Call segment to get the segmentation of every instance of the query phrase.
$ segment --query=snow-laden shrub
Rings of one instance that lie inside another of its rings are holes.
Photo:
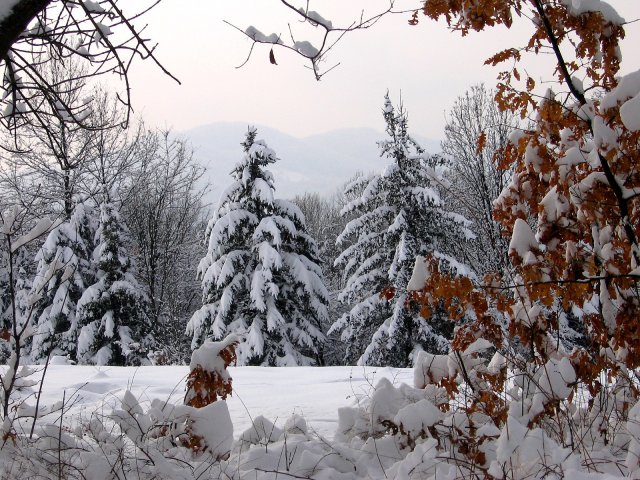
[[[185,479],[200,478],[204,473],[220,467],[220,460],[228,457],[233,445],[233,426],[225,399],[231,392],[231,377],[226,369],[235,359],[235,350],[238,340],[234,335],[221,342],[207,342],[193,353],[184,405],[176,405],[166,400],[156,399],[142,403],[130,391],[126,391],[116,408],[84,414],[79,418],[66,418],[65,414],[76,399],[64,399],[51,406],[34,406],[25,400],[16,404],[14,419],[7,420],[0,443],[0,478],[12,479],[27,474],[43,478],[120,479],[124,478],[151,479]],[[16,388],[23,385],[34,386],[18,376]],[[28,431],[37,410],[38,418],[32,433]]]
[[[542,365],[493,351],[492,343],[479,339],[462,352],[454,351],[447,355],[434,355],[423,352],[417,358],[415,369],[415,387],[393,385],[386,378],[380,381],[366,402],[355,408],[340,409],[336,441],[358,452],[351,455],[355,464],[369,466],[362,478],[490,478],[511,480],[537,478],[616,478],[621,475],[637,478],[640,448],[640,416],[637,404],[629,410],[632,391],[637,388],[637,382],[618,382],[614,388],[605,388],[593,395],[576,388],[576,369],[567,357],[552,358]]]
[[[236,362],[236,354],[235,349],[241,340],[236,335],[231,334],[222,341],[218,342],[207,340],[200,347],[193,351],[190,366],[190,373],[187,379],[187,391],[184,402],[187,405],[195,407],[203,407],[216,401],[220,397],[223,401],[232,391],[232,379],[227,369],[231,364]]]
[[[224,400],[232,393],[232,380],[227,370],[228,366],[236,361],[236,348],[239,343],[239,338],[234,335],[230,335],[221,342],[213,342],[209,340],[193,352],[190,367],[190,373],[187,378],[187,392],[185,396],[184,404],[194,409],[187,415],[185,431],[188,438],[182,442],[195,453],[208,452],[218,459],[227,456],[230,449],[233,437],[233,427],[228,409]]]

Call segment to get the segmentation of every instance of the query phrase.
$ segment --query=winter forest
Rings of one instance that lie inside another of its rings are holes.
[[[484,62],[496,68],[496,82],[471,84],[447,110],[439,151],[429,151],[412,135],[411,108],[391,87],[376,98],[381,134],[372,168],[343,179],[342,187],[329,196],[312,191],[289,198],[280,194],[274,168],[281,158],[259,129],[250,124],[237,140],[237,160],[231,172],[200,163],[189,139],[170,129],[151,126],[135,110],[135,92],[128,78],[133,64],[153,63],[159,75],[174,78],[139,21],[161,1],[133,7],[117,0],[0,0],[0,67],[3,71],[0,132],[0,478],[87,479],[398,479],[640,479],[640,72],[619,49],[631,22],[603,0],[418,0],[406,10],[390,0],[386,10],[362,13],[357,19],[324,18],[321,2],[273,0],[293,22],[288,35],[262,33],[260,25],[233,27],[250,45],[248,63],[262,50],[270,65],[301,58],[314,81],[331,74],[330,56],[340,56],[340,40],[351,35],[374,35],[381,17],[399,16],[407,30],[439,19],[457,36],[481,35],[495,27],[526,30],[525,42],[505,34],[503,48]],[[530,62],[543,55],[551,66],[542,79],[530,73]],[[219,199],[208,201],[207,168],[223,188]],[[314,31],[313,43],[294,30],[302,24]],[[324,409],[301,408],[299,394]],[[257,390],[249,397],[238,386],[250,381]],[[279,404],[292,408],[281,418]]]

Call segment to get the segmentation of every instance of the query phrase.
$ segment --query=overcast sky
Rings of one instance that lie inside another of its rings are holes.
[[[421,16],[419,26],[409,27],[407,14],[386,17],[371,29],[348,34],[331,52],[327,67],[339,62],[340,66],[317,82],[302,57],[283,50],[275,50],[278,66],[269,64],[267,45],[256,45],[252,59],[242,68],[236,69],[246,58],[252,42],[222,21],[226,20],[244,29],[252,24],[265,34],[276,33],[287,35],[289,22],[298,39],[317,40],[317,34],[307,25],[301,25],[293,14],[277,0],[164,0],[145,18],[149,25],[146,35],[158,42],[157,54],[165,66],[182,81],[179,86],[148,62],[138,62],[132,78],[134,108],[148,123],[183,130],[213,122],[236,121],[266,125],[299,137],[346,127],[368,127],[383,130],[381,111],[383,96],[388,88],[395,102],[401,93],[410,118],[412,132],[434,139],[441,139],[446,114],[457,97],[471,85],[482,82],[493,86],[498,69],[482,65],[485,59],[503,48],[520,45],[530,26],[509,30],[502,27],[461,38],[459,34],[447,30],[446,25]],[[311,8],[342,27],[357,19],[363,6],[367,15],[383,10],[389,3],[383,0],[311,0]],[[640,21],[626,26],[627,36],[622,46],[624,73],[640,68]],[[608,2],[628,21],[640,18],[640,0],[612,0]],[[549,78],[552,72],[541,62],[527,65],[534,79]],[[417,0],[396,2],[399,7],[419,5]]]

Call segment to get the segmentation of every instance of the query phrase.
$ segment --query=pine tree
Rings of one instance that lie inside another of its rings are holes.
[[[8,247],[4,238],[0,236],[0,364],[5,364],[11,354],[11,350],[9,341],[11,333],[12,321],[11,300],[9,284],[10,286],[9,266],[8,268],[9,260]]]
[[[154,342],[150,334],[151,328],[148,312],[148,299],[132,273],[132,263],[125,248],[127,231],[112,203],[106,202],[101,204],[100,225],[96,234],[96,247],[93,256],[98,268],[97,281],[86,290],[78,302],[78,322],[81,327],[78,339],[77,356],[80,363],[103,365],[138,365],[147,363],[147,354]]]
[[[351,305],[351,309],[332,325],[330,332],[342,331],[342,338],[347,344],[346,363],[408,366],[415,352],[424,349],[433,352],[446,352],[453,327],[439,308],[434,308],[430,320],[422,318],[408,296],[407,287],[417,255],[431,254],[450,268],[463,267],[450,255],[455,249],[455,245],[471,236],[465,219],[446,210],[441,202],[438,187],[446,182],[442,174],[442,162],[440,157],[427,155],[408,133],[406,111],[401,107],[396,111],[387,94],[383,111],[388,139],[379,143],[381,155],[392,160],[382,173],[358,178],[346,188],[345,195],[361,192],[357,197],[343,208],[342,215],[356,215],[338,238],[338,243],[350,243],[335,262],[344,268],[346,286],[340,294],[340,300]]]
[[[12,353],[10,338],[13,333],[14,313],[14,306],[17,324],[22,326],[27,324],[32,316],[31,294],[32,274],[29,267],[33,260],[34,253],[27,245],[13,253],[13,286],[14,298],[12,299],[10,284],[8,246],[5,238],[0,238],[0,365],[6,364]],[[25,338],[25,346],[28,346],[29,338]]]
[[[76,361],[78,328],[77,315],[77,304],[85,290],[95,282],[96,270],[92,260],[96,227],[93,217],[93,209],[86,203],[77,203],[69,219],[51,231],[35,258],[38,263],[36,274],[33,282],[32,293],[38,300],[35,307],[34,316],[37,320],[36,328],[31,347],[31,360],[38,363],[46,360],[49,355],[67,356],[71,360]]]
[[[277,160],[274,152],[261,140],[256,140],[257,131],[250,127],[243,145],[245,155],[232,172],[234,181],[222,196],[220,203],[207,228],[208,252],[199,265],[199,273],[203,288],[203,307],[193,316],[188,325],[188,332],[193,335],[192,348],[198,347],[209,334],[215,339],[221,339],[230,332],[244,336],[244,342],[238,347],[238,360],[240,364],[277,365],[275,366],[321,364],[324,336],[320,327],[327,315],[328,295],[319,266],[316,243],[306,232],[304,217],[299,208],[290,202],[274,198],[275,187],[272,174],[265,168]]]

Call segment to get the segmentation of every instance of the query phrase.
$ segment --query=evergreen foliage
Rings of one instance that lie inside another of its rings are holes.
[[[34,252],[26,246],[13,253],[12,258],[10,258],[5,237],[0,239],[0,365],[5,365],[12,353],[12,346],[10,340],[13,331],[14,315],[14,306],[17,324],[24,326],[32,313],[32,306],[30,301],[31,279],[29,268]],[[10,286],[9,262],[13,261],[13,284],[14,298]]]
[[[100,225],[96,234],[97,245],[93,255],[98,267],[97,281],[86,290],[78,303],[78,319],[81,329],[79,334],[77,354],[79,362],[100,365],[139,365],[147,362],[147,354],[154,344],[151,334],[151,324],[148,313],[148,300],[132,273],[132,263],[125,248],[127,231],[112,203],[101,203]]]
[[[245,337],[238,349],[239,364],[255,364],[279,366],[321,364],[324,338],[321,326],[327,315],[328,295],[319,265],[316,242],[306,233],[305,220],[299,208],[290,202],[274,198],[275,187],[272,174],[265,168],[277,160],[274,152],[261,140],[256,140],[257,130],[249,128],[243,147],[245,155],[232,172],[233,182],[222,195],[220,203],[207,228],[208,251],[198,268],[203,288],[203,307],[193,315],[186,329],[193,335],[192,348],[198,347],[209,334],[215,339],[220,339],[231,332]]]
[[[31,348],[31,360],[37,363],[43,362],[51,355],[65,356],[76,362],[77,339],[79,331],[77,317],[77,304],[87,288],[95,282],[96,268],[92,261],[95,234],[97,225],[91,208],[88,203],[77,203],[69,219],[52,230],[34,259],[38,262],[32,289],[32,293],[38,300],[34,309],[34,316],[37,320]]]
[[[439,308],[434,308],[431,318],[423,319],[406,292],[417,255],[431,254],[450,267],[464,269],[450,254],[455,251],[455,246],[471,236],[465,219],[446,210],[441,202],[438,187],[445,183],[440,156],[429,156],[410,136],[407,129],[407,115],[401,105],[396,111],[387,94],[383,111],[388,139],[379,143],[381,154],[392,162],[381,173],[359,178],[346,187],[345,196],[357,191],[362,192],[342,209],[343,215],[355,215],[338,238],[338,243],[351,242],[335,262],[344,268],[346,284],[340,296],[340,300],[351,305],[351,309],[333,324],[330,332],[342,331],[342,338],[347,344],[346,361],[364,364],[408,366],[415,352],[424,349],[433,352],[446,352],[453,326]]]

